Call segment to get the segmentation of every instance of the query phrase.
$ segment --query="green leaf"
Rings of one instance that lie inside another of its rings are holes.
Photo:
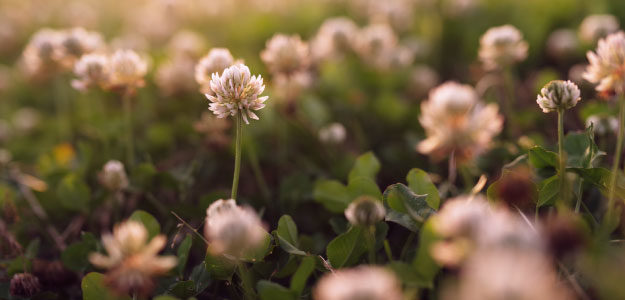
[[[279,220],[278,226],[276,232],[276,236],[279,244],[282,249],[287,252],[291,254],[300,255],[306,255],[306,253],[299,249],[298,233],[296,225],[292,218],[288,215],[283,215]]]
[[[425,288],[429,287],[429,283],[425,281],[415,269],[413,266],[407,263],[399,261],[394,261],[389,263],[388,267],[389,267],[396,273],[398,278],[402,281],[402,283],[410,287]]]
[[[226,258],[222,255],[214,255],[207,251],[205,258],[205,267],[209,274],[211,278],[222,280],[231,280],[233,274],[235,270],[235,262]]]
[[[188,233],[185,238],[180,244],[177,251],[178,260],[178,264],[177,268],[179,275],[183,276],[184,270],[188,260],[189,254],[192,244],[192,236]]]
[[[350,181],[354,178],[359,177],[365,177],[375,181],[375,176],[379,171],[381,166],[379,161],[373,153],[374,152],[367,152],[357,158],[355,164],[351,170],[348,176],[348,181]]]
[[[591,168],[594,160],[598,157],[604,154],[604,153],[600,151],[594,141],[594,135],[591,124],[585,132],[569,133],[564,140],[564,148],[567,154],[567,167],[584,168]]]
[[[558,156],[555,152],[549,151],[539,146],[535,146],[529,150],[529,160],[532,165],[536,168],[540,169],[541,168],[545,168],[550,167],[557,168],[558,164]]]
[[[554,204],[558,196],[559,190],[559,176],[555,175],[546,179],[540,184],[539,190],[537,207],[541,207],[546,205],[550,205]]]
[[[605,194],[609,193],[609,189],[611,182],[612,172],[604,168],[570,168],[566,171],[571,171],[577,174],[587,182],[597,187]],[[615,194],[617,198],[625,198],[625,178],[620,171],[619,174],[616,185]]]
[[[390,222],[396,223],[413,232],[418,232],[419,228],[420,228],[420,224],[415,221],[412,217],[407,214],[399,212],[387,207],[387,212],[385,217],[385,221]]]
[[[279,284],[275,283],[265,280],[260,280],[257,284],[257,289],[261,300],[294,300],[297,298],[293,292]]]
[[[273,248],[271,235],[263,229],[264,236],[263,241],[258,247],[249,250],[249,253],[245,254],[242,259],[251,262],[263,261],[264,257],[270,253]]]
[[[205,262],[201,262],[201,263],[195,266],[192,271],[189,279],[195,282],[195,290],[197,294],[201,293],[208,287],[211,282],[210,274],[207,270]]]
[[[436,187],[432,182],[428,174],[424,171],[420,169],[415,168],[410,170],[406,177],[407,182],[410,189],[417,194],[426,194],[427,196],[426,201],[430,207],[434,209],[438,209],[440,204],[440,198],[439,193]]]
[[[430,253],[432,245],[436,242],[440,240],[440,238],[434,229],[432,220],[429,220],[423,224],[419,238],[419,246],[412,264],[416,271],[418,276],[422,279],[423,284],[430,288],[433,287],[435,275],[440,271],[439,265],[435,262]]]
[[[104,275],[100,273],[94,272],[89,273],[82,279],[81,286],[83,296],[83,300],[128,300],[131,298],[127,296],[117,296],[112,293],[103,283]]]
[[[308,256],[303,258],[301,263],[295,273],[291,278],[290,289],[296,293],[299,297],[306,286],[307,281],[310,275],[311,275],[315,268],[316,260],[314,256]]]
[[[195,284],[193,281],[189,280],[187,281],[181,281],[177,282],[170,287],[170,292],[177,297],[184,299],[196,295]]]
[[[357,262],[360,257],[366,250],[365,239],[361,228],[357,227],[351,227],[348,231],[338,236],[329,243],[326,249],[327,256],[333,268],[340,268],[351,265]]]
[[[91,194],[89,188],[86,183],[75,174],[68,174],[62,179],[57,188],[56,192],[59,202],[63,207],[72,211],[87,212],[89,207],[90,197]]]
[[[64,266],[73,271],[77,272],[81,272],[85,270],[90,264],[88,259],[89,253],[97,251],[97,242],[93,234],[89,233],[85,233],[83,236],[81,241],[70,244],[61,254],[61,260]]]
[[[382,200],[382,194],[380,190],[375,181],[369,178],[365,177],[355,177],[350,179],[347,188],[350,195],[350,202],[356,198],[360,196],[366,195],[371,196],[379,200]]]
[[[398,212],[407,214],[413,218],[416,222],[424,222],[429,216],[435,212],[428,204],[426,201],[426,195],[418,195],[405,185],[400,183],[389,186],[384,193],[384,199],[390,208]]]
[[[335,180],[320,180],[316,182],[313,193],[314,200],[320,203],[327,209],[332,212],[337,213],[343,213],[351,201],[352,199],[348,191],[346,186],[339,182]]]
[[[128,218],[131,220],[137,221],[142,223],[147,229],[149,235],[149,239],[151,239],[160,233],[160,225],[156,219],[156,218],[147,212],[142,210],[137,210]]]

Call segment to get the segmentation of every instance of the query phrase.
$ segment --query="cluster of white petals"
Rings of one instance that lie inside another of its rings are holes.
[[[336,17],[327,19],[323,22],[315,36],[311,42],[311,55],[315,61],[321,61],[336,58],[341,56],[352,48],[358,28],[354,21],[346,17]]]
[[[428,100],[421,103],[421,115],[419,119],[428,137],[417,145],[417,150],[424,154],[428,154],[435,159],[440,159],[446,157],[453,152],[456,158],[461,162],[471,159],[488,148],[493,138],[502,130],[503,122],[503,117],[498,114],[498,108],[496,104],[482,104],[473,87],[453,82],[447,82],[430,91]]]
[[[392,61],[398,46],[398,37],[390,26],[381,22],[380,24],[371,24],[361,29],[358,34],[355,44],[355,52],[360,56],[362,60],[380,69],[387,69],[391,67]]]
[[[110,73],[111,71],[109,82],[112,88],[123,88],[130,89],[144,86],[144,81],[143,79],[147,72],[148,68],[147,62],[142,58],[135,51],[126,49],[121,49],[114,52],[110,59]]]
[[[126,172],[124,166],[120,161],[114,160],[109,160],[103,167],[99,174],[99,179],[101,184],[108,189],[114,191],[118,191],[127,188],[129,184]]]
[[[271,73],[275,75],[279,74],[288,75],[300,72],[306,72],[311,63],[308,43],[302,41],[299,35],[295,35],[275,34],[266,44],[266,48],[261,52],[260,56],[262,60],[268,68]]]
[[[265,106],[264,102],[268,99],[268,96],[258,97],[265,89],[261,75],[252,76],[248,67],[242,64],[238,64],[226,68],[221,75],[213,73],[210,83],[210,87],[213,94],[205,94],[210,101],[209,109],[220,118],[231,116],[235,116],[240,113],[245,123],[249,124],[248,117],[252,119],[258,120],[258,116],[253,111],[263,109]]]
[[[251,208],[238,206],[234,199],[225,200],[221,199],[211,204],[208,208],[204,230],[204,234],[210,243],[209,250],[214,254],[224,254],[236,259],[240,259],[257,247],[264,241],[266,234],[259,216]]]
[[[74,67],[74,72],[78,79],[74,79],[71,83],[72,87],[80,91],[84,91],[91,87],[95,87],[106,88],[109,81],[110,71],[109,58],[107,55],[95,53],[91,53],[82,56],[76,63]]]
[[[319,140],[324,143],[333,144],[339,144],[345,140],[347,134],[346,129],[342,124],[336,122],[327,125],[321,128],[318,133]]]
[[[618,91],[622,92],[624,90],[625,78],[623,75],[625,72],[625,33],[621,31],[614,33],[599,41],[596,52],[588,51],[587,57],[590,63],[582,77],[593,84],[597,84],[596,91],[608,93]]]
[[[313,300],[343,300],[347,299],[354,300],[399,300],[404,299],[401,290],[401,284],[394,273],[382,267],[376,266],[366,266],[361,266],[349,269],[341,269],[323,276],[319,281],[313,291]]]
[[[505,25],[491,28],[484,33],[480,39],[480,46],[478,55],[483,64],[486,69],[490,70],[502,68],[524,60],[527,56],[528,48],[528,43],[523,39],[523,35],[518,29],[511,25]]]
[[[592,15],[588,16],[584,19],[580,25],[579,30],[579,35],[581,40],[589,44],[593,44],[600,39],[605,37],[610,34],[618,31],[620,27],[618,19],[615,16],[607,14],[600,14],[596,15]]]
[[[581,98],[581,93],[576,84],[570,81],[554,80],[545,85],[541,90],[541,92],[537,97],[536,101],[544,113],[545,113],[568,109],[574,107]]]
[[[203,57],[202,57],[195,67],[195,80],[200,86],[201,93],[211,93],[210,86],[210,82],[214,73],[220,74],[227,68],[235,64],[235,60],[229,50],[225,48],[213,48]]]

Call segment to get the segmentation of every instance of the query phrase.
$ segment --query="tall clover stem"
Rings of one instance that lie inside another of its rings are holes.
[[[364,228],[367,245],[368,251],[368,259],[370,264],[375,264],[375,225],[369,225]]]
[[[122,95],[122,103],[124,111],[124,115],[126,128],[126,156],[129,166],[134,166],[134,142],[132,120],[132,106],[131,99],[132,91],[128,89]]]
[[[614,154],[612,170],[611,179],[609,190],[608,207],[607,216],[606,218],[609,225],[612,220],[614,207],[615,193],[619,169],[620,161],[623,145],[623,140],[625,132],[625,100],[623,96],[623,93],[619,93],[619,114],[618,118],[619,123],[619,127],[617,135],[617,140],[616,149]]]
[[[237,275],[239,276],[244,293],[244,298],[248,300],[256,299],[256,297],[254,289],[252,283],[252,279],[250,275],[249,271],[245,265],[245,262],[239,261],[238,260],[236,269],[237,271]]]
[[[566,184],[566,160],[563,142],[564,144],[564,109],[560,107],[557,111],[558,115],[558,146],[559,168],[558,174],[559,176],[559,191],[560,205],[565,205],[568,199],[565,182]]]
[[[233,179],[231,194],[231,199],[236,199],[237,195],[238,187],[240,172],[241,156],[242,132],[243,128],[241,111],[236,116],[236,126],[235,149],[235,163]]]

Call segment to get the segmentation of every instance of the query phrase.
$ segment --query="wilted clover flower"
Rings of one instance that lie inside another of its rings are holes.
[[[249,68],[241,63],[227,68],[223,72],[220,77],[217,73],[213,73],[210,83],[210,87],[214,95],[208,94],[204,94],[211,102],[209,105],[209,109],[220,118],[229,116],[234,116],[239,112],[246,124],[249,124],[248,117],[252,119],[258,120],[258,116],[251,110],[259,110],[265,107],[264,103],[268,98],[268,96],[258,97],[265,89],[261,75],[251,76]]]
[[[310,58],[309,47],[307,43],[301,40],[301,38],[297,35],[290,36],[282,34],[276,34],[266,43],[266,47],[260,54],[262,60],[268,68],[271,73],[275,75],[281,74],[287,76],[295,73],[308,71],[307,70],[310,65]]]
[[[114,160],[109,160],[103,167],[99,174],[99,179],[101,184],[108,189],[112,191],[119,191],[128,187],[129,182],[125,170],[124,165],[120,161]]]
[[[235,62],[233,57],[229,50],[225,48],[212,48],[207,55],[200,59],[200,60],[195,67],[195,80],[200,86],[201,93],[211,93],[210,85],[211,77],[215,72],[219,75],[227,68],[233,65]]]
[[[345,127],[341,124],[335,122],[321,128],[318,134],[320,141],[325,143],[336,144],[340,143],[344,141],[346,137],[346,131]]]
[[[339,57],[348,50],[350,50],[354,41],[358,28],[354,21],[346,17],[336,17],[327,19],[323,22],[311,43],[311,54],[315,61],[319,61]]]
[[[251,208],[238,206],[233,199],[226,200],[220,199],[211,204],[208,208],[204,231],[204,234],[210,243],[208,250],[215,254],[225,254],[237,259],[241,259],[246,254],[260,245],[264,240],[266,233],[262,226],[262,222],[258,216]]]
[[[498,114],[498,108],[496,104],[482,104],[473,88],[468,85],[464,85],[454,82],[447,82],[430,91],[428,100],[421,103],[421,115],[419,120],[428,137],[417,145],[417,150],[424,154],[428,154],[436,159],[447,157],[452,151],[459,162],[465,162],[489,147],[492,140],[501,130],[503,125],[503,117]]]
[[[373,225],[378,222],[384,219],[386,212],[385,208],[380,201],[372,197],[368,196],[361,196],[350,203],[344,213],[346,218],[352,225],[359,226],[368,226]]]
[[[570,81],[554,80],[545,85],[541,90],[541,94],[538,95],[536,101],[543,111],[545,113],[568,109],[574,107],[581,98],[580,95],[580,91],[576,84]]]
[[[15,273],[11,279],[9,287],[9,291],[12,296],[19,297],[29,298],[33,296],[41,291],[41,285],[39,279],[35,276],[29,273]]]
[[[522,34],[518,29],[511,25],[505,25],[491,28],[480,38],[480,47],[478,55],[485,68],[489,70],[502,68],[524,60],[527,56],[528,48],[527,42],[523,40]]]
[[[382,267],[374,266],[363,266],[347,269],[341,269],[323,276],[316,285],[313,291],[313,300],[319,300],[399,300],[403,299],[401,288],[401,284],[394,273]]]
[[[130,220],[114,226],[113,234],[103,234],[102,243],[109,256],[98,253],[90,253],[89,260],[94,266],[108,270],[105,276],[104,283],[119,294],[127,294],[134,292],[143,297],[148,296],[155,286],[153,277],[164,274],[177,265],[177,260],[175,256],[159,256],[158,252],[164,248],[167,238],[163,235],[157,235],[148,242],[148,231],[142,223]]]
[[[98,33],[88,31],[80,27],[76,27],[61,32],[60,36],[61,36],[58,55],[60,64],[65,68],[70,70],[73,68],[74,64],[82,55],[90,53],[102,48],[104,44],[102,36]]]
[[[144,86],[144,81],[143,77],[146,75],[148,67],[147,62],[143,59],[133,50],[117,50],[110,59],[110,71],[111,73],[109,82],[111,87],[114,89],[127,89],[131,90],[140,87]]]
[[[74,66],[74,72],[78,78],[71,81],[71,86],[78,90],[85,91],[90,87],[97,86],[104,89],[108,84],[110,73],[109,58],[105,55],[92,53],[94,54],[87,54],[82,56]]]
[[[386,24],[372,24],[363,28],[358,32],[355,44],[355,50],[362,60],[380,69],[386,69],[390,67],[394,55],[398,44],[398,39],[392,28]]]
[[[610,34],[619,31],[619,21],[615,16],[607,14],[600,14],[598,15],[592,15],[588,16],[584,19],[580,25],[579,29],[579,33],[580,39],[589,44],[593,44],[600,39],[605,37]]]
[[[596,52],[588,51],[587,57],[590,63],[582,77],[594,84],[598,84],[595,89],[600,92],[609,94],[615,92],[622,92],[625,84],[625,78],[622,76],[625,71],[625,33],[621,31],[620,32],[611,34],[605,38],[600,40],[597,47]]]
[[[50,73],[59,69],[58,58],[60,55],[60,44],[62,39],[62,35],[59,31],[47,28],[43,28],[35,33],[26,46],[23,52],[23,63],[25,70],[29,76],[38,77],[44,77]]]

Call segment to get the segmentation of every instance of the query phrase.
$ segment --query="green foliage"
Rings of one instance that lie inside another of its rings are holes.
[[[152,215],[145,211],[141,210],[136,210],[128,219],[140,222],[144,225],[148,232],[149,238],[150,239],[154,237],[159,234],[161,229],[158,221]]]
[[[326,251],[328,259],[334,269],[352,265],[356,263],[362,254],[364,254],[367,248],[366,247],[363,229],[359,227],[351,227],[348,231],[338,236],[328,244]]]
[[[550,151],[544,149],[543,147],[535,146],[529,150],[529,160],[532,165],[536,168],[544,168],[549,167],[558,168],[558,157],[557,153]]]
[[[291,278],[290,289],[297,295],[301,295],[306,286],[308,279],[315,269],[316,258],[309,256],[303,258],[299,266],[294,274]]]
[[[64,266],[71,270],[78,272],[83,272],[89,265],[88,257],[90,252],[95,252],[97,249],[97,241],[95,237],[92,233],[83,233],[81,241],[76,242],[71,244],[65,249],[61,255],[61,261],[63,262]]]
[[[257,284],[257,289],[261,300],[295,300],[296,297],[294,292],[284,287],[279,284],[275,283],[265,280],[260,280]]]
[[[427,195],[426,201],[429,206],[434,209],[438,209],[440,204],[440,198],[438,190],[431,180],[426,172],[420,169],[415,168],[410,170],[406,177],[406,180],[410,189],[415,193],[421,195]]]
[[[81,286],[83,297],[84,300],[130,300],[131,298],[127,296],[123,297],[117,296],[112,293],[103,283],[104,275],[100,273],[94,272],[89,273],[82,279]]]
[[[313,191],[315,200],[323,205],[328,210],[336,213],[340,213],[344,211],[352,200],[350,194],[345,186],[338,181],[334,180],[320,180],[315,184],[314,193]]]
[[[57,196],[60,204],[68,210],[80,212],[88,212],[91,193],[89,187],[77,174],[67,174],[60,182],[56,191]]]
[[[304,251],[298,249],[299,245],[298,234],[296,225],[292,218],[288,215],[283,215],[279,220],[277,229],[274,233],[278,241],[278,243],[283,250],[291,254],[300,255],[307,255]]]
[[[434,229],[433,221],[428,221],[422,227],[419,238],[419,247],[415,256],[412,262],[412,265],[415,269],[417,278],[419,278],[418,283],[430,288],[432,288],[434,283],[434,279],[440,270],[440,266],[435,262],[430,253],[430,249],[434,243],[440,240],[440,238]]]
[[[182,276],[184,273],[185,268],[189,257],[189,253],[191,249],[192,243],[193,240],[191,235],[187,234],[184,239],[180,244],[178,247],[177,253],[178,261],[177,270],[179,275]]]
[[[355,163],[352,169],[349,174],[348,179],[350,182],[354,179],[358,177],[363,177],[368,178],[375,181],[375,175],[379,172],[381,165],[379,161],[375,155],[371,152],[367,152],[357,158]]]

